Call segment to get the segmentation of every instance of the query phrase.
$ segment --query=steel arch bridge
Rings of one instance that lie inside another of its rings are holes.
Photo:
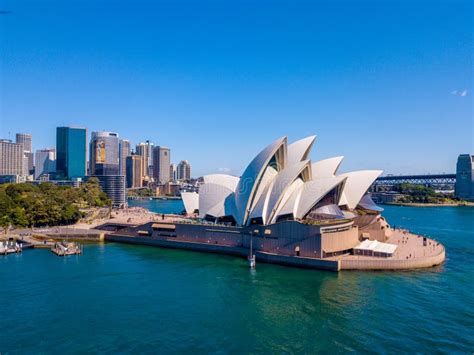
[[[384,186],[392,186],[397,184],[406,183],[427,186],[438,186],[447,185],[454,186],[456,182],[456,174],[435,174],[431,175],[414,175],[392,176],[383,176],[378,178],[374,183],[372,187],[374,188]]]

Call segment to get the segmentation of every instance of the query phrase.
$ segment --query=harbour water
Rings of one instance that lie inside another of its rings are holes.
[[[227,256],[117,244],[85,245],[83,255],[64,258],[55,257],[45,250],[27,250],[23,253],[0,257],[0,353],[128,352],[162,353],[181,352],[206,353],[296,353],[363,351],[397,353],[417,352],[472,353],[474,346],[474,208],[452,207],[429,208],[387,207],[384,214],[391,223],[435,238],[447,247],[447,262],[440,267],[418,271],[396,272],[330,272],[289,268],[258,263],[256,271],[250,271],[245,260]],[[181,201],[132,201],[158,212],[179,212]]]

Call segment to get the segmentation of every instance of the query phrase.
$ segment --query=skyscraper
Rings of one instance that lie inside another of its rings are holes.
[[[468,200],[474,200],[474,157],[469,154],[461,154],[458,158],[457,163],[456,176],[455,195],[456,197]]]
[[[154,178],[157,183],[164,184],[170,181],[170,149],[165,147],[158,146],[153,149],[153,158]]]
[[[25,151],[32,152],[32,135],[30,134],[20,133],[16,133],[16,143],[22,144],[24,149],[23,150]]]
[[[92,132],[91,137],[89,152],[90,175],[120,175],[119,166],[119,137],[117,133],[111,132]]]
[[[41,175],[55,172],[56,168],[56,153],[55,149],[42,149],[36,151],[35,156],[35,179],[38,179]]]
[[[86,173],[86,128],[66,127],[57,127],[56,142],[56,150],[57,156],[56,165],[57,177],[60,178],[70,179],[77,178],[83,178]]]
[[[177,180],[181,180],[182,181],[186,180],[187,181],[191,179],[191,167],[188,161],[186,160],[181,160],[177,167]]]
[[[148,162],[147,175],[151,177],[154,176],[154,143],[153,143],[148,140],[147,139],[146,143],[148,147]]]
[[[126,163],[127,157],[131,155],[131,147],[130,142],[129,140],[121,139],[119,143],[119,167],[120,175],[122,175],[126,176]]]
[[[24,146],[19,143],[12,143],[10,140],[0,139],[0,175],[8,175],[25,176],[26,174],[24,162]]]
[[[149,157],[150,157],[149,146],[147,143],[142,142],[138,144],[137,143],[135,151],[137,155],[141,156],[142,169],[144,177],[148,177]]]
[[[21,144],[23,146],[25,171],[27,175],[33,173],[34,165],[34,155],[32,149],[32,136],[31,134],[21,133],[16,133],[16,142],[17,144]]]
[[[175,164],[171,163],[170,166],[170,180],[173,181],[177,180],[176,175],[176,168]]]
[[[34,163],[35,165],[34,158],[34,154],[33,152],[25,151],[24,154],[25,168],[25,172],[26,170],[27,174],[33,174],[34,170]]]
[[[126,158],[126,178],[127,188],[141,188],[143,185],[143,172],[142,157],[139,155],[131,155]]]
[[[99,179],[100,185],[103,190],[112,201],[112,207],[121,207],[126,205],[125,182],[125,175],[120,174],[119,135],[113,132],[92,132],[91,137],[89,155],[90,175]]]

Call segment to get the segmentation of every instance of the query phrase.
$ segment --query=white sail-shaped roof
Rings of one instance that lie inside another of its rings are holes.
[[[312,164],[307,159],[317,137],[311,136],[295,142],[288,146],[286,137],[280,138],[261,151],[246,168],[240,179],[234,176],[222,174],[215,174],[204,176],[199,195],[183,193],[183,200],[187,212],[191,213],[198,208],[200,217],[212,216],[216,218],[233,216],[237,225],[245,226],[251,222],[267,224],[276,223],[280,217],[300,219],[307,218],[309,212],[313,216],[331,214],[327,211],[338,211],[339,215],[355,216],[358,212],[353,210],[358,206],[375,211],[381,210],[366,194],[369,187],[382,172],[377,170],[360,171],[335,176],[343,157],[341,156],[322,160]],[[341,213],[339,206],[346,206]]]
[[[269,191],[271,190],[274,182],[274,180],[273,180],[268,184],[267,184],[260,195],[260,196],[257,202],[250,212],[249,219],[250,220],[258,218],[262,218],[263,224],[267,224],[267,219],[266,221],[267,214],[268,202],[270,195]]]
[[[274,157],[276,158],[276,164],[279,169],[284,169],[286,161],[286,147],[287,139],[286,137],[282,137],[268,146],[257,155],[247,167],[241,177],[239,183],[236,188],[236,192],[234,197],[235,203],[235,219],[238,224],[242,225],[246,224],[250,211],[250,209],[254,202],[255,194],[259,187],[259,184],[267,166]]]
[[[181,195],[184,206],[187,214],[192,214],[197,210],[199,210],[199,197],[198,193],[194,192],[182,192]]]
[[[334,157],[318,161],[312,164],[312,169],[313,179],[326,178],[335,176],[338,169],[344,157],[342,156]]]
[[[252,213],[257,207],[261,198],[261,197],[266,195],[266,192],[276,176],[278,175],[278,171],[274,168],[270,166],[268,166],[263,174],[257,190],[255,193],[254,201],[251,207],[250,206],[251,212]]]
[[[312,147],[316,139],[315,135],[299,140],[288,145],[287,161],[287,165],[290,166],[302,161],[307,160]]]
[[[224,186],[212,183],[205,183],[200,186],[199,197],[199,217],[203,219],[206,215],[210,215],[214,217],[220,217],[226,215],[226,199],[228,202],[228,198],[233,192],[232,190]],[[210,213],[216,213],[217,210],[218,216]],[[227,206],[228,211],[230,206]],[[229,211],[230,214],[234,211]]]
[[[300,198],[297,206],[296,207],[296,214],[293,216],[298,219],[305,217],[308,212],[322,199],[332,190],[337,186],[344,183],[346,177],[339,176],[335,177],[331,177],[318,179],[305,183],[300,193]]]
[[[275,178],[272,188],[267,192],[270,194],[266,211],[267,212],[264,220],[271,221],[278,208],[281,201],[285,193],[291,184],[302,174],[304,181],[311,181],[311,176],[310,161],[306,160],[293,165],[288,167],[280,172]]]
[[[277,218],[281,216],[293,214],[294,218],[302,219],[312,208],[315,205],[333,189],[337,186],[343,184],[345,179],[344,177],[330,177],[328,178],[317,179],[305,183],[295,190],[285,204],[280,209],[277,213]]]
[[[354,209],[372,184],[381,174],[383,172],[380,170],[366,170],[364,171],[358,171],[342,174],[338,176],[347,177],[347,178],[341,198],[339,202],[340,206],[346,205],[350,209]]]
[[[204,176],[203,175],[204,184],[211,183],[223,186],[233,191],[235,191],[240,179],[237,177],[231,175],[223,174],[212,174]]]
[[[297,212],[297,207],[299,203],[301,196],[301,192],[303,188],[304,184],[302,184],[296,189],[295,189],[286,202],[280,206],[279,210],[277,212],[277,218],[281,216],[292,214],[295,216]]]
[[[296,202],[300,192],[305,183],[302,179],[298,178],[291,184],[285,192],[282,198],[278,208],[274,214],[272,219],[269,223],[275,223],[279,216],[290,214],[294,214],[296,206],[297,206]],[[289,210],[285,210],[286,207]]]
[[[365,194],[359,202],[359,206],[363,207],[364,209],[373,211],[380,212],[384,211],[384,209],[376,204],[375,203],[372,199],[369,194]]]

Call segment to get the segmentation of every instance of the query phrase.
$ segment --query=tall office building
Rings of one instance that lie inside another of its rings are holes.
[[[474,157],[469,154],[460,154],[457,161],[456,175],[455,196],[462,199],[474,201]]]
[[[36,151],[35,156],[35,172],[34,176],[36,180],[42,175],[56,172],[56,153],[55,149],[42,149]]]
[[[34,153],[32,152],[25,151],[24,154],[25,167],[25,171],[29,174],[33,174],[34,170],[35,161],[34,160]]]
[[[183,160],[178,164],[177,169],[177,180],[183,181],[187,181],[191,179],[191,167],[188,161],[187,160]]]
[[[148,147],[148,166],[147,173],[150,177],[154,176],[154,143],[153,143],[148,140],[147,139],[146,143]]]
[[[16,142],[17,144],[21,144],[23,146],[24,156],[24,163],[25,167],[24,168],[27,173],[25,174],[32,174],[34,169],[34,155],[32,149],[32,136],[31,134],[21,133],[17,133],[16,136]]]
[[[177,180],[176,175],[176,168],[175,164],[171,163],[170,166],[170,179],[171,181],[175,181]]]
[[[24,154],[24,146],[19,143],[12,143],[11,140],[0,139],[0,175],[5,175],[26,176]]]
[[[165,147],[158,146],[153,149],[153,158],[154,178],[156,182],[160,184],[164,184],[170,181],[170,149]]]
[[[92,132],[89,150],[89,174],[94,176],[101,175],[120,175],[119,166],[119,137],[117,133],[111,132]]]
[[[32,152],[32,134],[18,133],[16,135],[16,143],[22,144],[23,146],[23,150],[25,151]]]
[[[125,175],[122,175],[120,171],[120,147],[119,134],[112,132],[92,132],[89,151],[89,166],[90,175],[98,178],[102,189],[112,201],[112,207],[117,208],[126,205]]]
[[[145,178],[146,177],[148,176],[148,171],[149,151],[148,146],[144,143],[139,143],[138,145],[137,143],[135,150],[136,154],[140,156],[141,157],[142,169]]]
[[[143,185],[143,179],[144,177],[143,172],[142,157],[139,155],[131,155],[126,158],[126,178],[127,188],[141,188]]]
[[[127,157],[131,155],[131,147],[130,142],[129,140],[121,139],[119,143],[119,167],[120,175],[122,175],[126,176],[126,165]]]
[[[86,173],[86,128],[66,127],[57,127],[56,142],[56,170],[58,179],[66,179],[83,178]]]

